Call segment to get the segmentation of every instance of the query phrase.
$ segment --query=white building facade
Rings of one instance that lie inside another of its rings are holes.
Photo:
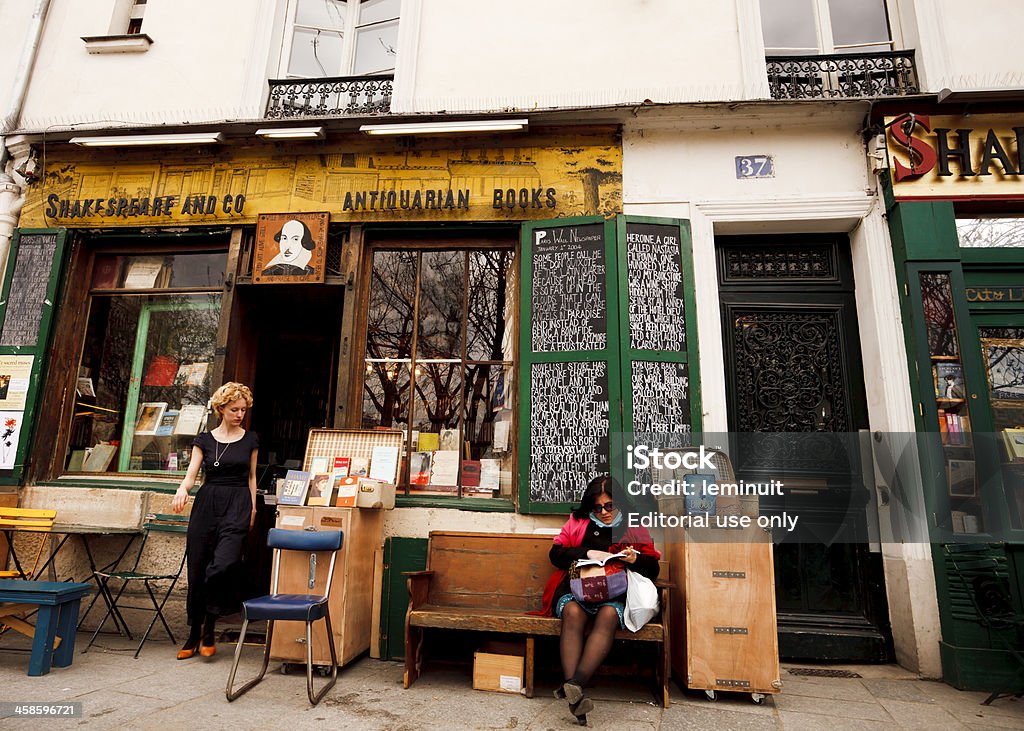
[[[226,1],[50,0],[25,102],[5,133],[10,173],[22,196],[0,197],[0,221],[18,219],[21,230],[64,230],[67,262],[52,271],[59,288],[50,361],[36,360],[42,378],[25,445],[10,475],[24,502],[73,511],[116,505],[129,523],[140,511],[165,509],[183,466],[165,449],[155,463],[131,434],[141,404],[185,405],[117,383],[142,380],[159,389],[152,348],[122,353],[137,369],[106,377],[111,352],[97,317],[118,314],[133,256],[219,256],[211,276],[148,282],[149,317],[166,311],[163,298],[184,298],[205,313],[209,338],[174,363],[210,363],[206,390],[223,380],[245,380],[257,388],[253,427],[264,437],[260,463],[298,459],[308,428],[396,426],[411,435],[460,429],[463,461],[491,460],[502,474],[493,497],[484,498],[464,481],[431,491],[402,472],[398,508],[384,520],[387,539],[423,540],[431,530],[526,532],[559,527],[565,514],[528,489],[530,421],[522,396],[495,396],[498,370],[519,390],[527,383],[521,313],[510,301],[490,323],[491,352],[473,356],[470,316],[451,342],[427,358],[373,329],[375,287],[393,259],[426,271],[436,248],[468,257],[512,255],[492,285],[518,304],[529,295],[516,269],[539,220],[620,215],[688,221],[693,307],[685,315],[696,334],[686,403],[695,407],[687,426],[711,434],[756,431],[908,434],[920,431],[898,274],[879,174],[888,175],[876,105],[900,99],[933,106],[944,91],[992,93],[1021,88],[1024,51],[1012,36],[1024,11],[990,0],[975,3],[967,23],[955,2],[826,0],[705,2],[578,0],[500,8],[468,0],[284,0]],[[930,544],[866,539],[868,525],[892,520],[877,493],[887,478],[868,462],[860,483],[841,487],[866,504],[867,521],[834,547],[810,542],[777,550],[778,617],[784,657],[825,660],[894,661],[927,677],[941,677],[939,604]],[[329,212],[326,271],[320,283],[279,289],[257,283],[259,214]],[[452,390],[463,406],[440,419],[431,404],[417,402],[410,385],[439,357],[460,373]],[[519,131],[375,137],[359,131],[365,125],[522,121]],[[97,398],[108,392],[117,423],[83,425],[74,402],[54,397],[88,378]],[[85,147],[75,137],[214,134],[210,144]],[[307,306],[324,315],[323,324],[296,327],[294,339],[266,335],[287,322],[273,312]],[[762,383],[821,392],[806,413],[771,401]],[[475,377],[495,406],[484,430],[467,409]],[[82,470],[87,449],[114,441],[120,450],[102,470]],[[28,27],[32,19],[22,3],[0,2],[4,28]],[[815,499],[836,485],[804,475],[805,509],[828,513]],[[316,368],[297,369],[273,353],[306,347]],[[312,130],[310,138],[272,139],[259,131],[277,128]],[[770,333],[757,352],[742,350],[750,325]],[[406,369],[395,412],[379,406]],[[272,393],[273,370],[303,387]],[[121,279],[102,280],[96,272],[118,257]],[[439,449],[430,439],[404,445],[410,455]],[[824,333],[801,352],[795,345],[811,327]],[[919,480],[909,502],[923,506],[928,482]],[[14,76],[0,63],[0,103]],[[463,281],[467,314],[474,306],[472,276]],[[429,303],[417,293],[406,305],[419,314]],[[139,321],[129,318],[125,338],[137,341]],[[467,438],[470,430],[488,434],[488,445]],[[312,405],[288,410],[304,391]],[[492,419],[505,439],[497,449]]]

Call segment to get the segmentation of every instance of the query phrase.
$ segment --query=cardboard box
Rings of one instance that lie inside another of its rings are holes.
[[[473,689],[509,693],[520,694],[523,689],[525,658],[525,648],[522,644],[509,642],[489,642],[474,653],[473,682]]]
[[[386,483],[368,478],[359,478],[359,485],[356,500],[356,506],[360,508],[373,508],[391,510],[395,507],[396,486],[394,484]]]

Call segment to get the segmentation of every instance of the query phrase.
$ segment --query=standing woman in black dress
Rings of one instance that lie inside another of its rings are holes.
[[[232,612],[237,599],[234,595],[236,573],[241,561],[243,545],[255,517],[256,469],[258,446],[258,435],[241,427],[253,400],[250,389],[242,384],[230,381],[217,389],[210,402],[221,422],[212,431],[199,434],[194,440],[188,470],[172,500],[172,508],[177,514],[183,511],[202,465],[205,477],[192,508],[186,540],[188,575],[187,615],[190,626],[190,637],[177,655],[178,659],[189,659],[198,651],[201,656],[209,657],[215,654],[215,624],[217,617]]]

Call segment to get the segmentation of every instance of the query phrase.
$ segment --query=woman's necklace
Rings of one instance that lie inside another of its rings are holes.
[[[215,457],[214,466],[218,468],[220,464],[220,460],[226,453],[226,452],[232,443],[228,443],[224,444],[224,449],[220,450],[221,443],[215,439]]]

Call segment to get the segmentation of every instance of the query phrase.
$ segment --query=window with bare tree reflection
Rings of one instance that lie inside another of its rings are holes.
[[[477,497],[511,494],[513,422],[513,347],[515,308],[514,253],[511,248],[374,249],[368,307],[362,414],[362,428],[394,428],[406,431],[406,447],[400,476],[409,493]]]

